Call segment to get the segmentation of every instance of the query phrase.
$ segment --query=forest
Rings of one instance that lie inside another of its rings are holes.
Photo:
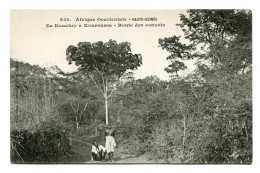
[[[123,156],[135,159],[140,159],[140,163],[178,163],[185,164],[189,163],[218,164],[228,163],[233,164],[252,164],[252,158],[252,12],[247,10],[187,10],[187,14],[180,14],[180,23],[176,25],[183,30],[183,36],[175,35],[171,37],[158,38],[158,48],[169,53],[169,57],[162,57],[172,63],[164,69],[170,76],[170,80],[162,80],[155,75],[140,79],[135,79],[133,71],[142,65],[142,54],[131,52],[131,43],[127,42],[119,43],[112,38],[106,42],[99,41],[94,43],[82,42],[64,48],[64,60],[70,64],[74,63],[78,68],[77,72],[67,73],[61,70],[58,66],[44,67],[10,59],[10,119],[11,123],[10,136],[10,142],[11,148],[10,155],[12,163],[86,163],[90,161],[90,148],[93,140],[104,141],[104,129],[107,123],[115,129],[117,146],[115,150],[115,162],[132,163],[126,157],[125,161]],[[197,69],[185,76],[179,74],[187,68],[184,61],[193,59]]]

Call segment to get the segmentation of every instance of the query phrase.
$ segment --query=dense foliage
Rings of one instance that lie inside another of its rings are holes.
[[[58,127],[53,123],[43,123],[38,130],[32,132],[32,131],[25,130],[21,131],[15,130],[11,132],[11,162],[16,163],[67,163],[75,161],[76,156],[71,150],[71,145],[66,133]]]

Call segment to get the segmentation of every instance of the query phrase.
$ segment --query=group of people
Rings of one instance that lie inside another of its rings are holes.
[[[93,142],[92,151],[91,149],[92,155],[93,162],[94,161],[101,161],[105,159],[107,154],[108,156],[109,161],[113,162],[114,149],[116,146],[115,138],[115,134],[114,130],[112,130],[111,126],[107,126],[107,129],[105,131],[105,137],[106,141],[105,143],[105,147],[100,144],[96,141]]]

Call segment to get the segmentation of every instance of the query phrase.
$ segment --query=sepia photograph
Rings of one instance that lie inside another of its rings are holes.
[[[10,163],[15,164],[238,164],[251,165],[253,161],[252,103],[252,11],[248,9],[155,9],[151,10],[129,9],[69,10],[59,9],[11,9],[10,14]]]

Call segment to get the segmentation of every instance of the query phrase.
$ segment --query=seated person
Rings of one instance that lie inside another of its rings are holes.
[[[101,145],[99,145],[95,140],[93,143],[91,153],[92,151],[92,157],[93,161],[100,161],[105,158],[106,154],[106,148]]]

